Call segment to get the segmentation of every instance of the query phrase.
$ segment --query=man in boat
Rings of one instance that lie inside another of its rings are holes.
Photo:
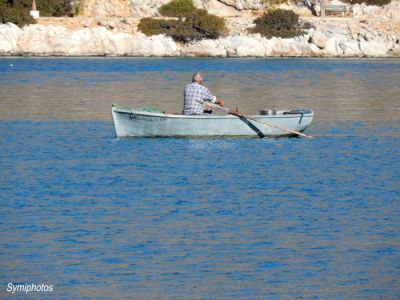
[[[192,77],[192,83],[186,85],[184,91],[184,99],[183,114],[188,115],[198,115],[206,113],[210,113],[213,111],[208,108],[206,102],[210,102],[222,106],[224,105],[224,100],[218,98],[211,93],[203,84],[203,77],[201,72],[195,72]]]

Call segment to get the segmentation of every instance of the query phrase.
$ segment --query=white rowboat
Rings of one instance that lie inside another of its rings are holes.
[[[112,110],[113,121],[117,137],[270,137],[295,136],[297,135],[279,128],[284,128],[293,131],[304,132],[310,125],[314,116],[314,112],[310,110],[296,110],[278,111],[273,114],[251,115],[252,119],[230,115],[213,115],[209,114],[199,115],[187,115],[169,114],[139,110],[119,108],[113,105]],[[267,122],[276,126],[272,126],[251,120],[256,119]]]

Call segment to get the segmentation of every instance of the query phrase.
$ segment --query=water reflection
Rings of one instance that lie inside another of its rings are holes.
[[[112,103],[127,107],[137,107],[152,106],[168,112],[177,113],[181,111],[183,87],[190,79],[193,70],[205,70],[206,84],[213,92],[228,101],[229,106],[241,108],[245,113],[257,113],[260,109],[271,108],[311,108],[317,112],[317,122],[351,121],[358,120],[368,122],[397,121],[400,108],[399,94],[400,62],[396,60],[349,60],[261,59],[238,60],[234,59],[46,59],[39,60],[33,59],[1,59],[0,64],[2,70],[0,74],[0,119],[73,119],[110,120],[110,107]],[[9,67],[10,62],[14,67]]]

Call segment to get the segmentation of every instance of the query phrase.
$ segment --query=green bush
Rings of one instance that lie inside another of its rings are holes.
[[[202,38],[217,39],[223,32],[225,28],[225,22],[223,18],[210,14],[204,9],[197,9],[196,12],[186,18],[184,22],[184,27],[188,30],[193,32],[197,32],[202,35]]]
[[[32,0],[0,0],[0,22],[3,23],[10,22],[15,24],[21,26],[28,24],[36,23],[36,21],[31,17],[29,13],[31,9],[32,4]],[[39,11],[41,16],[60,16],[69,15],[71,10],[70,2],[67,0],[36,0],[36,6]]]
[[[184,17],[189,15],[195,12],[196,8],[193,3],[192,0],[173,0],[161,6],[159,9],[160,14],[164,16],[171,17]]]
[[[36,23],[35,19],[30,16],[29,11],[31,11],[27,8],[15,7],[11,6],[3,1],[0,0],[0,23],[6,23],[10,22],[15,24],[20,27],[24,26],[25,25],[32,24]]]
[[[148,36],[162,34],[170,34],[174,33],[177,29],[178,25],[178,21],[176,20],[168,20],[149,18],[150,17],[141,19],[139,24],[138,25],[138,29]]]
[[[250,30],[255,33],[259,33],[263,36],[269,38],[274,37],[291,38],[303,34],[303,32],[300,28],[299,22],[299,18],[297,14],[290,10],[277,9],[269,13],[266,13],[253,22],[257,25]]]
[[[358,4],[365,3],[367,5],[371,5],[382,6],[390,3],[392,1],[390,0],[345,0],[344,2],[350,3],[353,4]]]
[[[147,35],[165,34],[172,37],[176,41],[186,43],[207,38],[212,39],[216,39],[225,31],[225,24],[224,19],[210,14],[206,10],[200,9],[196,9],[185,17],[178,20],[172,20],[148,18],[142,18],[138,26],[138,29]]]
[[[300,22],[300,25],[301,29],[305,29],[306,30],[310,29],[314,27],[313,24],[307,21],[303,22]]]
[[[41,17],[42,16],[53,16],[58,17],[62,16],[71,15],[72,8],[70,4],[70,1],[66,0],[36,0],[36,4],[37,8],[40,12]],[[24,0],[22,1],[27,1],[30,3],[32,2],[28,0]]]

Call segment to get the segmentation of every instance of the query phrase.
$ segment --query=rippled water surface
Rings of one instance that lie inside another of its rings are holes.
[[[133,299],[400,299],[400,60],[236,59],[120,59],[2,58],[0,66],[0,298],[54,297],[62,299],[107,298]],[[316,138],[253,139],[115,139],[110,113],[112,102],[127,107],[153,106],[171,112],[180,112],[182,88],[194,70],[204,70],[208,86],[231,106],[250,114],[266,108],[310,108],[316,112],[316,119],[308,132]],[[52,294],[11,295],[5,291],[8,283],[52,283],[55,289]]]

